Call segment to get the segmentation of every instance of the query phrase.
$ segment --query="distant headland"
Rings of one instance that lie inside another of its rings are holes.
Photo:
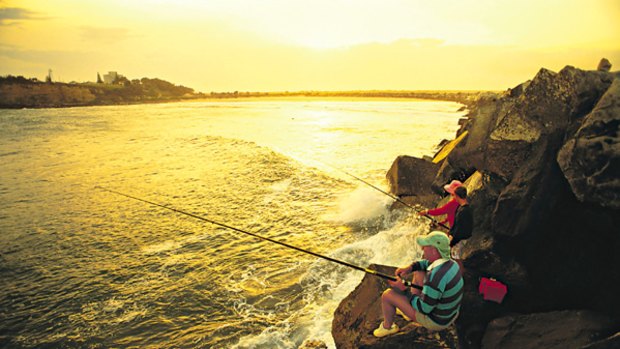
[[[369,98],[401,98],[442,100],[453,101],[469,105],[485,92],[477,91],[414,91],[390,90],[323,91],[243,92],[238,91],[228,92],[212,92],[208,93],[196,92],[191,88],[175,84],[156,78],[129,79],[116,72],[105,74],[103,79],[97,73],[97,82],[74,82],[66,83],[53,81],[50,72],[44,82],[34,78],[9,75],[0,77],[0,108],[44,108],[151,103],[157,103],[187,100],[212,99],[260,98],[269,97],[346,97]]]

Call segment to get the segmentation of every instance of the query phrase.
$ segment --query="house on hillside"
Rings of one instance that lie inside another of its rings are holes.
[[[120,74],[119,74],[115,71],[109,71],[108,74],[104,74],[103,78],[103,82],[106,84],[116,84],[123,80],[124,76]]]

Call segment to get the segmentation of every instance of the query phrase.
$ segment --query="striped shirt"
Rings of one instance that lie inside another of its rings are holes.
[[[440,259],[430,264],[428,260],[423,259],[413,264],[413,271],[426,270],[427,274],[424,283],[421,295],[414,295],[411,299],[411,303],[415,311],[425,314],[438,325],[446,325],[450,323],[458,313],[463,295],[463,280],[459,266],[454,260]]]

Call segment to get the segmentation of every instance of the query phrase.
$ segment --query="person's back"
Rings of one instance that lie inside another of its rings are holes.
[[[449,233],[451,237],[450,245],[452,257],[460,262],[462,252],[468,240],[472,235],[474,223],[473,211],[467,201],[467,189],[464,187],[460,187],[455,190],[455,199],[459,204],[455,214],[455,221]]]
[[[455,218],[455,222],[453,226],[450,231],[450,235],[452,235],[451,248],[457,244],[461,241],[470,238],[472,235],[474,221],[473,220],[473,212],[469,204],[466,204],[459,206],[456,211]]]
[[[443,326],[450,324],[458,314],[463,294],[463,287],[464,283],[459,265],[454,260],[444,259],[440,259],[429,265],[427,260],[418,261],[423,269],[429,270],[423,286],[423,290],[421,295],[414,295],[411,300],[413,308],[427,316],[437,324]]]

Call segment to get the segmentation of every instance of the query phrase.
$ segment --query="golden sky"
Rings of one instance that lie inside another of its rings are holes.
[[[129,78],[156,77],[203,91],[365,90],[376,89],[407,90],[431,89],[502,90],[532,78],[541,67],[557,71],[568,64],[584,69],[595,69],[602,56],[608,58],[616,71],[620,65],[620,0],[256,0],[0,0],[0,75],[21,75],[43,79],[51,68],[55,79],[66,81],[95,81],[97,72],[117,71]]]

